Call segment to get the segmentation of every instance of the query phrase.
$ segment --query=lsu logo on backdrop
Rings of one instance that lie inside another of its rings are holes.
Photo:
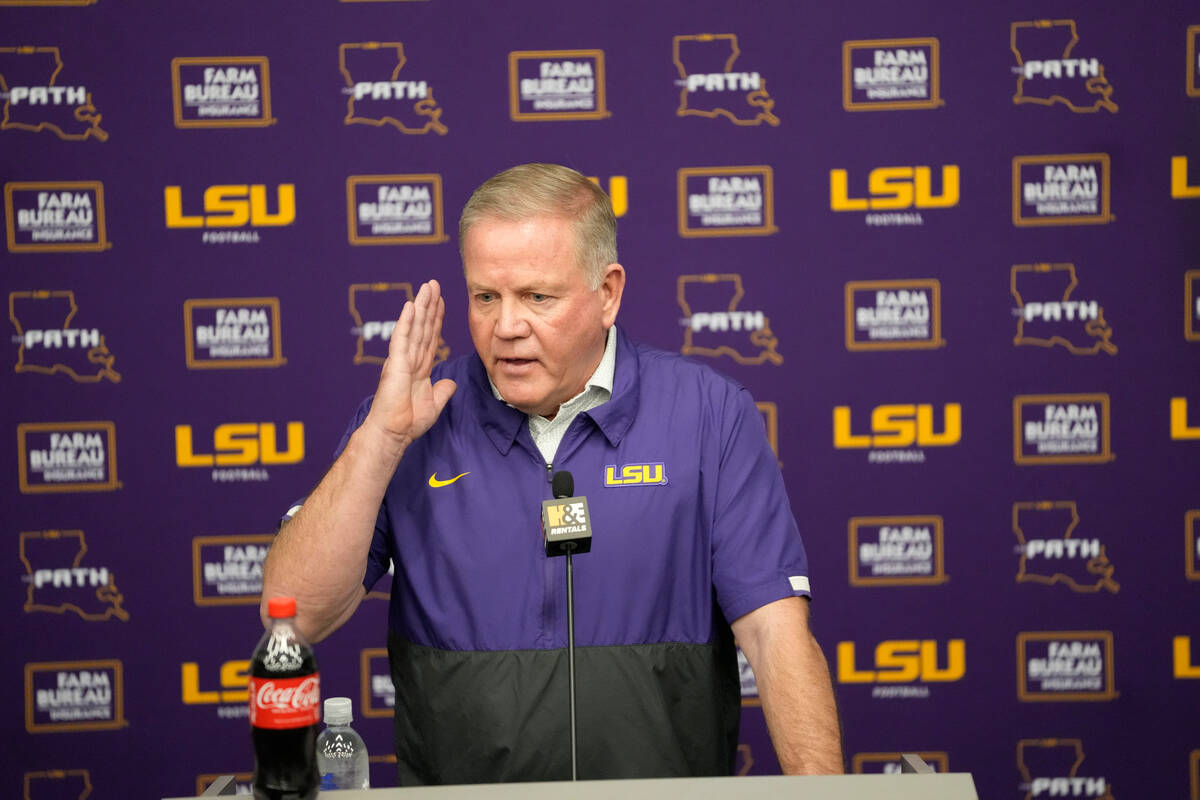
[[[1194,425],[1189,423],[1188,398],[1184,397],[1173,397],[1170,401],[1170,431],[1172,440],[1200,440],[1200,422]]]
[[[1200,665],[1193,658],[1191,645],[1192,641],[1190,636],[1175,636],[1172,643],[1174,678],[1179,679],[1200,679]]]
[[[441,120],[443,110],[437,103],[426,72],[409,70],[403,42],[372,42],[339,44],[339,68],[344,80],[343,93],[348,96],[346,114],[343,121],[346,125],[361,124],[377,127],[391,126],[405,134],[426,134],[431,131],[444,136],[449,130]]]
[[[65,69],[68,81],[77,81],[77,71],[66,70],[58,47],[19,46],[15,47],[0,47],[0,86],[5,90],[0,96],[0,131],[21,130],[35,133],[49,131],[65,141],[81,141],[91,138],[104,142],[110,135],[99,126],[103,116],[93,103],[92,94],[84,83],[59,83]]]
[[[610,488],[615,487],[638,486],[656,486],[667,485],[668,481],[665,471],[665,465],[661,462],[628,464],[619,467],[615,465],[606,465],[604,469],[604,486]]]
[[[241,605],[258,605],[262,589],[263,562],[274,536],[270,534],[255,535],[205,536],[194,537],[192,546],[193,566],[193,596],[196,606]]]
[[[847,111],[926,109],[942,107],[946,103],[940,96],[939,42],[936,37],[919,38],[843,41],[843,108]]]
[[[247,719],[249,715],[250,660],[227,660],[214,667],[215,659],[209,657],[202,662],[192,661],[181,663],[181,701],[186,706],[217,706],[217,717],[224,719]]]
[[[945,582],[943,519],[939,516],[899,516],[895,517],[855,517],[850,519],[848,526],[849,554],[849,581],[852,586],[896,586],[937,585]]]
[[[578,120],[602,119],[612,115],[606,108],[604,52],[600,50],[510,51],[508,60],[510,119],[517,121]]]
[[[175,57],[171,63],[175,128],[265,127],[277,122],[271,115],[269,64],[267,57]]]
[[[836,406],[833,411],[833,442],[835,449],[867,449],[870,463],[923,463],[925,459],[924,447],[944,447],[959,444],[962,436],[962,406],[957,403],[945,403],[942,409],[942,428],[939,432],[935,426],[935,410],[932,404],[897,404],[879,405],[871,411],[869,432],[854,433],[851,406]]]
[[[183,308],[185,331],[185,359],[188,369],[258,368],[282,366],[286,361],[282,354],[280,323],[280,300],[273,297],[255,298],[211,298],[186,300]]]
[[[1185,567],[1187,579],[1191,581],[1200,581],[1200,510],[1189,510],[1185,516]]]
[[[769,235],[779,231],[774,222],[773,195],[773,170],[769,165],[739,167],[704,167],[682,168],[677,171],[678,232],[681,237],[738,236]]]
[[[1013,402],[1014,448],[1014,463],[1022,465],[1051,464],[1091,464],[1112,461],[1115,457],[1111,449],[1110,426],[1110,402],[1108,394],[1063,394],[1059,395],[1017,395]]]
[[[941,166],[940,194],[934,195],[932,169],[928,166],[908,166],[880,167],[872,169],[867,176],[867,197],[851,196],[850,172],[845,169],[830,169],[830,208],[836,212],[870,212],[864,215],[865,225],[872,226],[924,225],[921,210],[942,209],[957,206],[960,197],[959,166],[950,164]],[[856,195],[862,188],[854,188]]]
[[[851,774],[901,774],[901,761],[902,752],[898,752],[856,753],[851,760]],[[947,751],[920,751],[915,753],[937,773],[949,773],[949,760]],[[913,750],[905,750],[904,753],[913,753]]]
[[[362,716],[369,718],[390,718],[394,715],[395,701],[395,692],[386,648],[365,648],[360,653],[361,698],[360,705]]]
[[[748,310],[740,307],[745,291],[740,274],[735,274],[680,275],[677,280],[677,301],[683,314],[680,323],[684,330],[683,354],[718,358],[726,355],[741,364],[756,365],[768,362],[781,365],[784,357],[776,351],[778,340],[771,331],[769,319],[762,310]]]
[[[350,245],[432,244],[447,241],[444,226],[442,180],[440,174],[408,175],[364,175],[350,176],[346,181],[348,232]]]
[[[383,364],[388,354],[388,348],[393,328],[405,302],[413,299],[413,290],[410,282],[395,283],[352,284],[349,288],[349,309],[354,322],[351,333],[357,337],[356,350],[353,361],[355,365],[368,364]],[[440,363],[448,358],[450,350],[443,338],[439,337],[434,364]]]
[[[1076,299],[1074,292],[1079,283],[1074,263],[1059,264],[1037,263],[1029,265],[1014,265],[1011,270],[1010,291],[1016,303],[1017,330],[1013,341],[1015,346],[1032,345],[1049,348],[1058,345],[1075,355],[1094,355],[1101,351],[1114,356],[1119,348],[1111,342],[1113,330],[1105,319],[1103,308],[1096,299]]]
[[[298,421],[291,421],[286,424],[287,448],[280,452],[278,445],[278,431],[275,423],[227,423],[216,426],[212,438],[212,453],[198,452],[194,440],[193,425],[175,425],[176,463],[179,468],[212,468],[211,474],[213,482],[249,482],[270,480],[266,466],[301,464],[305,456],[304,424]]]
[[[103,183],[99,181],[61,181],[57,182],[7,182],[4,187],[7,245],[9,251],[16,253],[49,252],[101,252],[112,247],[107,237]]]
[[[32,734],[53,732],[117,730],[128,725],[124,717],[123,670],[121,660],[38,662],[25,664],[25,729]]]
[[[262,184],[216,185],[207,187],[203,193],[202,213],[185,213],[182,186],[167,186],[164,190],[165,221],[168,229],[205,229],[201,237],[202,242],[211,244],[256,243],[260,241],[259,228],[290,226],[296,218],[294,184],[284,183],[275,188],[275,210],[271,211],[267,185]]]
[[[17,428],[20,492],[28,494],[113,491],[123,487],[117,476],[115,424],[110,421],[22,423]]]
[[[1184,315],[1185,321],[1184,326],[1185,340],[1190,341],[1200,341],[1200,269],[1187,271],[1184,276],[1184,286],[1185,304]]]
[[[1068,631],[1064,632],[1021,632],[1016,635],[1018,697],[1023,702],[1069,702],[1108,701],[1116,698],[1113,634],[1109,631]]]
[[[1012,510],[1012,529],[1017,541],[1015,551],[1019,560],[1016,582],[1050,586],[1061,584],[1078,593],[1097,593],[1102,589],[1113,594],[1119,593],[1120,584],[1112,578],[1115,569],[1100,538],[1074,537],[1080,519],[1075,501],[1014,502]]]
[[[866,351],[912,349],[932,349],[946,346],[941,334],[940,282],[936,279],[914,279],[910,280],[851,281],[845,284],[845,344],[848,351]]]
[[[1083,767],[1086,759],[1081,739],[1049,739],[1021,739],[1017,745],[1017,765],[1022,781],[1018,788],[1026,793],[1025,800],[1036,800],[1055,797],[1094,798],[1098,800],[1113,800],[1112,785],[1091,766]]]
[[[1043,226],[1107,224],[1115,218],[1111,212],[1110,189],[1110,159],[1106,153],[1013,157],[1012,219],[1015,226]]]
[[[1102,109],[1115,114],[1119,108],[1111,99],[1113,88],[1106,78],[1103,64],[1095,57],[1078,57],[1074,51],[1079,39],[1074,20],[1036,20],[1011,23],[1010,46],[1016,60],[1017,87],[1013,99],[1014,104],[1034,104],[1046,106],[1062,104],[1075,113],[1094,113]]]
[[[873,686],[872,698],[928,698],[930,694],[929,683],[959,682],[965,675],[965,640],[951,639],[944,643],[945,661],[943,665],[939,651],[943,648],[936,639],[921,640],[888,640],[879,643],[874,649],[873,669],[859,669],[856,662],[856,644],[852,641],[839,642],[837,649],[837,681],[844,684],[884,684]]]
[[[20,559],[26,571],[21,579],[28,584],[23,610],[27,613],[41,612],[63,615],[70,611],[86,621],[129,620],[129,614],[123,607],[123,597],[116,585],[115,577],[106,566],[97,566],[95,557],[84,563],[88,550],[83,531],[76,530],[21,531],[19,543]]]
[[[1200,198],[1200,182],[1193,184],[1189,174],[1189,160],[1187,156],[1173,156],[1171,160],[1171,197],[1175,199],[1191,199]]]
[[[780,120],[773,112],[775,101],[768,93],[765,79],[756,71],[742,71],[738,62],[742,54],[736,34],[705,34],[673,36],[673,62],[679,76],[675,83],[681,91],[676,116],[722,117],[739,126],[769,125],[778,127]],[[720,65],[721,71],[712,71]]]
[[[116,357],[108,350],[104,336],[97,327],[72,327],[78,310],[73,290],[10,292],[9,299],[9,318],[15,329],[14,341],[18,344],[16,372],[48,375],[63,374],[79,383],[120,382],[122,376],[112,368]]]

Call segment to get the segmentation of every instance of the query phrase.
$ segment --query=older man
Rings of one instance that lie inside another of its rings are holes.
[[[809,628],[807,560],[758,411],[744,388],[702,366],[628,340],[615,324],[626,280],[616,254],[616,223],[607,196],[583,176],[560,166],[529,164],[508,170],[481,185],[463,210],[460,239],[475,354],[433,367],[445,307],[437,282],[426,283],[398,317],[376,394],[361,406],[333,466],[293,519],[283,526],[266,562],[263,596],[296,595],[301,629],[318,641],[346,621],[373,583],[394,566],[388,641],[396,698],[396,749],[401,783],[447,783],[568,778],[566,608],[562,561],[545,557],[538,516],[556,468],[573,472],[577,494],[588,496],[595,535],[592,551],[575,562],[580,778],[728,774],[733,770],[740,703],[733,636],[753,666],[773,743],[786,773],[842,771],[839,726],[826,662]],[[620,477],[629,466],[653,482],[631,487]]]

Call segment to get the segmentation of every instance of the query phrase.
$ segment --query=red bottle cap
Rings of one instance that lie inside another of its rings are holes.
[[[268,614],[270,618],[287,618],[294,617],[296,613],[296,600],[292,597],[272,597],[268,602]]]

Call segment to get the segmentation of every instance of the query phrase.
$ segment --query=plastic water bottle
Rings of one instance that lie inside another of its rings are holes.
[[[316,758],[321,780],[321,791],[344,789],[369,789],[369,763],[367,750],[363,739],[349,726],[353,719],[351,699],[344,697],[335,697],[324,700],[324,720],[327,726],[319,735],[316,742]]]

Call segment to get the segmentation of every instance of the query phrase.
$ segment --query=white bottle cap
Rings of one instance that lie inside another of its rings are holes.
[[[347,697],[332,697],[324,700],[324,720],[327,725],[347,725],[353,720],[351,699]]]

